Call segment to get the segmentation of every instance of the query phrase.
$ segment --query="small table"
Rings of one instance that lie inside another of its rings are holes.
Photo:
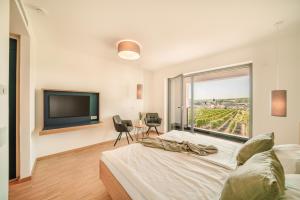
[[[135,124],[134,127],[134,132],[136,140],[138,140],[138,136],[141,132],[142,135],[142,138],[144,138],[144,134],[146,127],[144,124]]]

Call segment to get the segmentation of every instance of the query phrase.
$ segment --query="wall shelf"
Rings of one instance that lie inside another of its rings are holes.
[[[56,128],[50,129],[44,129],[39,132],[40,137],[41,136],[43,135],[56,134],[63,133],[73,131],[89,128],[96,128],[101,126],[102,122],[98,122],[98,123],[89,124],[73,126],[69,127]]]

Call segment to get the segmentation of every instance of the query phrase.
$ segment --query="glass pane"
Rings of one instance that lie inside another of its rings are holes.
[[[194,120],[195,129],[205,130],[209,131],[238,135],[244,137],[249,137],[250,133],[249,122],[250,116],[250,109],[249,105],[250,101],[250,67],[237,68],[225,69],[202,73],[194,76],[194,89],[193,87],[194,97],[193,103],[194,109],[194,117],[190,116],[190,119]]]
[[[182,105],[182,76],[178,76],[180,77],[177,77],[169,79],[169,100],[168,98],[169,104],[169,119],[168,117],[169,122],[168,126],[169,130],[182,130],[182,111],[181,113]]]
[[[183,125],[185,130],[191,130],[192,126],[192,108],[192,87],[191,82],[192,84],[191,77],[184,77],[183,82],[183,98]]]

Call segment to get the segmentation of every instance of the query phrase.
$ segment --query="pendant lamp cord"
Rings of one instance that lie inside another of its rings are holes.
[[[278,91],[279,87],[279,64],[278,62],[279,58],[278,60],[279,52],[279,27],[283,22],[284,21],[279,21],[275,23],[277,35],[276,33],[276,39],[275,37],[276,41],[275,54],[275,59],[276,75],[276,88]]]

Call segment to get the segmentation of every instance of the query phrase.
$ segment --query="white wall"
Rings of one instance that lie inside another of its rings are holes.
[[[300,30],[298,29],[288,30],[280,32],[280,39],[274,39],[277,37],[271,36],[254,44],[220,53],[206,57],[164,68],[155,72],[153,80],[156,96],[153,102],[153,107],[155,111],[159,112],[161,116],[164,116],[164,121],[166,124],[166,97],[167,99],[166,90],[166,79],[182,73],[192,72],[249,61],[253,61],[253,135],[273,131],[275,132],[275,140],[277,144],[290,143],[296,143],[300,141],[299,131],[300,113],[300,109],[299,105],[300,99],[300,93],[299,89],[300,81],[299,77],[300,71],[300,61],[299,57],[300,47]],[[275,47],[278,40],[279,48],[279,82],[280,88],[288,90],[288,117],[284,118],[270,117],[270,94],[272,89],[276,89],[275,62]]]
[[[1,161],[0,168],[0,199],[8,199],[8,127],[8,94],[3,95],[0,91],[0,163]],[[1,89],[4,85],[6,88],[6,93],[8,89],[8,79],[9,57],[9,0],[1,0],[0,3],[0,83]]]
[[[112,121],[112,116],[118,114],[124,119],[138,120],[138,112],[147,112],[150,106],[150,96],[152,72],[144,70],[139,66],[138,62],[121,60],[117,55],[114,48],[113,56],[103,54],[98,47],[99,42],[97,38],[57,33],[56,30],[51,30],[41,23],[35,23],[34,28],[36,35],[36,66],[36,103],[36,131],[34,135],[34,148],[38,157],[56,153],[89,145],[109,140],[116,139],[117,135],[114,129]],[[99,128],[91,128],[58,134],[39,136],[38,133],[43,127],[43,114],[42,89],[53,89],[83,91],[94,91],[100,93],[100,120],[103,122]],[[136,86],[139,82],[143,84],[143,100],[136,100]]]

